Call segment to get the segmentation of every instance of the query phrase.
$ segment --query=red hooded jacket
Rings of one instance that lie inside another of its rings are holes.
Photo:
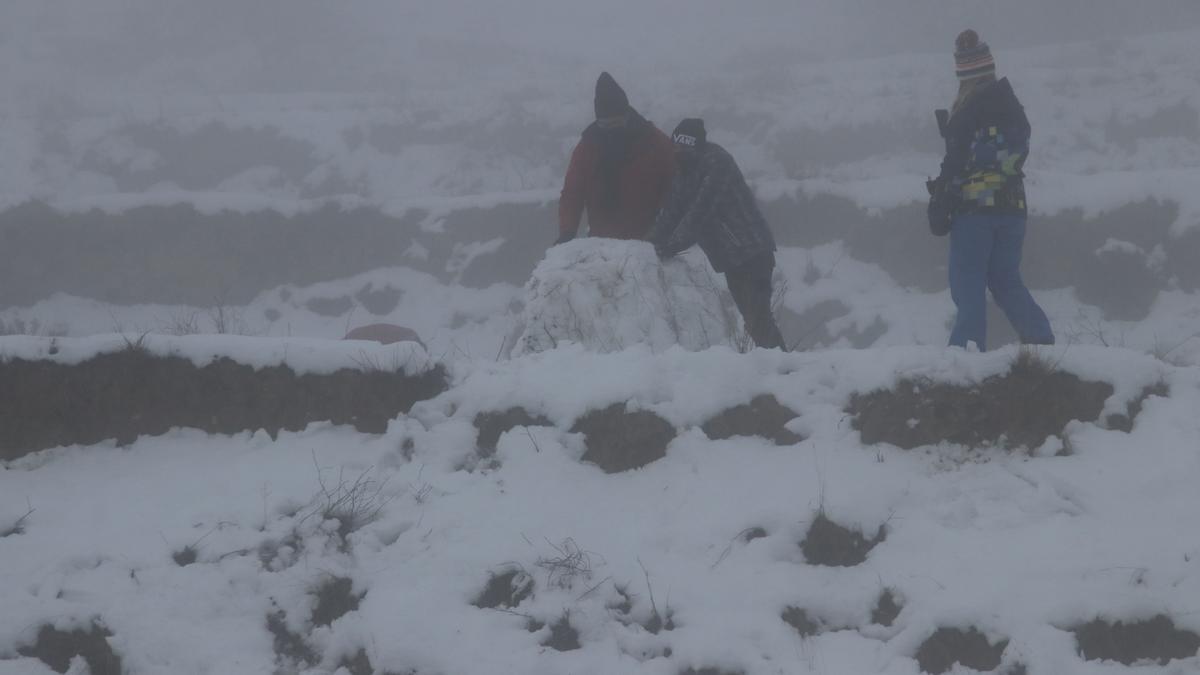
[[[670,139],[652,124],[645,121],[646,130],[635,139],[630,149],[630,156],[624,160],[618,175],[616,209],[606,209],[601,206],[602,179],[598,170],[601,148],[593,135],[585,132],[573,152],[564,182],[559,205],[560,234],[577,233],[583,212],[587,210],[591,236],[625,239],[642,239],[649,231],[670,185],[674,172],[674,151]]]

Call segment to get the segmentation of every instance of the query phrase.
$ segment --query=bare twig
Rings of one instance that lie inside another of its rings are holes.
[[[647,586],[653,615],[658,617],[658,612],[655,601],[652,586],[647,568],[645,566],[638,556],[637,561],[643,572]]]
[[[24,534],[25,530],[24,526],[25,522],[35,510],[32,506],[31,502],[27,497],[27,511],[21,516],[10,526],[0,531],[0,538],[4,538],[10,536]]]
[[[325,481],[314,450],[312,457],[320,490],[314,497],[308,513],[301,518],[297,525],[302,524],[313,516],[318,516],[321,522],[332,520],[338,523],[337,533],[343,545],[350,534],[377,520],[386,506],[395,497],[383,494],[388,478],[380,481],[370,477],[374,467],[367,467],[352,480],[346,479],[343,466],[339,471],[337,484],[330,487]]]
[[[126,346],[127,350],[139,352],[146,350],[145,341],[150,332],[151,331],[145,331],[140,336],[135,339],[131,339],[128,335],[122,333],[121,336]]]
[[[731,554],[734,543],[756,529],[755,527],[748,527],[739,532],[730,539],[728,544],[723,550],[717,559],[710,567],[710,569],[714,569],[726,559]]]
[[[530,431],[529,427],[525,427],[525,430],[534,447],[536,452],[541,453],[540,447]]]
[[[590,553],[580,548],[572,538],[566,538],[560,546],[546,541],[557,555],[549,557],[540,557],[534,564],[547,571],[547,583],[563,588],[569,588],[577,577],[584,579],[590,579],[593,571]]]
[[[582,594],[576,598],[577,602],[583,599],[592,593],[599,588],[605,583],[612,579],[611,575],[603,579],[599,582],[587,590]]]

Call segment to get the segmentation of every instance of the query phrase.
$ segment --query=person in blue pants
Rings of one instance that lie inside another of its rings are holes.
[[[980,351],[986,350],[986,295],[989,289],[1024,344],[1054,344],[1054,336],[1047,318],[1024,284],[1019,271],[1027,217],[1022,167],[1028,154],[1031,126],[1007,78],[996,80],[994,60],[986,43],[980,41],[976,31],[966,30],[957,37],[955,57],[960,90],[951,110],[938,115],[947,149],[938,178],[930,182],[930,224],[936,234],[950,234],[949,283],[957,314],[948,344],[965,348],[972,341]]]

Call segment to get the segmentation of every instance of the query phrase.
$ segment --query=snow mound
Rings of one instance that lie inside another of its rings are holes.
[[[650,243],[593,238],[576,240],[550,249],[527,283],[523,332],[514,346],[513,356],[542,352],[567,343],[577,343],[594,352],[616,352],[641,343],[656,353],[676,344],[693,351],[719,345],[732,346],[746,345],[738,315],[723,282],[700,255],[693,253],[661,262]]]

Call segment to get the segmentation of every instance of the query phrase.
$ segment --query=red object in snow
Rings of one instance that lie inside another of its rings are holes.
[[[379,323],[353,328],[343,339],[348,340],[364,340],[378,342],[385,345],[401,342],[415,342],[424,348],[425,346],[415,331],[399,325],[383,323]]]

